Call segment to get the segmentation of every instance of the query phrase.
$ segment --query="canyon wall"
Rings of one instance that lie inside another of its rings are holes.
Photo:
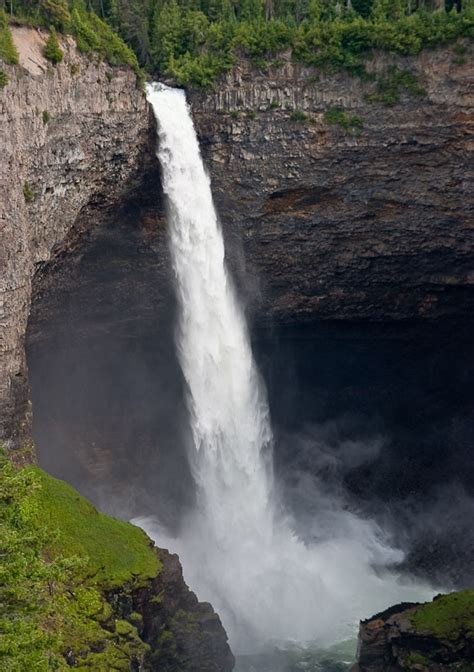
[[[0,143],[3,151],[0,169],[0,263],[1,267],[0,416],[0,438],[12,446],[20,445],[30,433],[29,394],[24,347],[33,276],[38,267],[49,260],[56,247],[70,236],[82,211],[113,203],[130,188],[143,166],[149,145],[149,115],[144,94],[137,84],[135,75],[127,68],[112,67],[78,53],[72,38],[63,39],[64,62],[54,67],[43,58],[42,49],[46,40],[45,34],[31,28],[13,28],[13,36],[20,55],[20,66],[2,66],[12,81],[0,91]]]
[[[400,58],[379,54],[367,64],[367,71],[377,78],[369,82],[342,72],[332,74],[291,62],[289,55],[261,70],[244,61],[212,92],[192,92],[190,97],[204,155],[212,177],[213,191],[228,240],[242,240],[248,277],[258,277],[258,286],[244,281],[259,322],[304,324],[315,320],[392,321],[409,320],[435,320],[473,314],[474,193],[473,186],[474,113],[474,73],[471,43],[463,60],[449,48],[426,51],[416,57]],[[368,101],[381,80],[390,81],[407,69],[415,75],[419,95],[412,95],[401,85],[399,101],[392,105]],[[343,109],[349,128],[327,121],[337,108]]]

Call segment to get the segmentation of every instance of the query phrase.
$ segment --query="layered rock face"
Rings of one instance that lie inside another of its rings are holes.
[[[36,269],[50,258],[55,248],[72,233],[81,210],[113,202],[129,188],[142,168],[149,142],[149,115],[144,95],[137,85],[135,75],[127,68],[113,68],[78,54],[72,39],[63,40],[64,62],[54,67],[43,59],[42,50],[47,36],[30,28],[15,28],[13,34],[20,56],[20,66],[5,67],[12,81],[0,91],[0,140],[2,151],[0,170],[0,214],[1,228],[0,261],[2,269],[0,289],[1,303],[0,437],[10,446],[20,445],[28,435],[30,422],[29,396],[24,349],[24,340],[30,304],[32,278]]]
[[[366,101],[378,84],[341,73],[332,75],[285,60],[263,71],[244,63],[231,72],[214,93],[193,92],[191,100],[204,155],[212,177],[213,191],[228,240],[243,238],[245,264],[251,277],[259,277],[259,287],[246,285],[258,311],[257,321],[298,324],[320,320],[385,321],[445,319],[472,314],[474,292],[471,258],[474,246],[473,133],[474,73],[470,59],[459,65],[449,49],[426,51],[414,58],[398,59],[379,54],[367,64],[367,70],[379,77],[388,77],[390,65],[413,71],[426,94],[412,97],[402,88],[400,102],[391,107]],[[344,108],[348,117],[358,116],[358,126],[348,130],[327,121],[324,114],[335,108]]]

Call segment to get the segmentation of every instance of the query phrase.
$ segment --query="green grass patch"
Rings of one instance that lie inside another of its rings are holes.
[[[457,639],[462,633],[474,637],[474,588],[441,596],[428,603],[417,608],[411,619],[415,627],[421,631],[428,631],[438,637],[448,639]]]
[[[53,557],[61,555],[86,557],[88,567],[101,587],[109,589],[130,581],[139,582],[156,576],[160,568],[158,559],[153,549],[152,543],[141,529],[127,522],[116,519],[100,512],[71,486],[65,482],[54,478],[37,467],[27,467],[36,474],[41,486],[36,493],[38,508],[38,514],[49,529],[58,531],[57,537],[48,548]]]
[[[330,124],[339,126],[343,129],[347,131],[362,129],[363,127],[363,123],[362,118],[357,115],[350,114],[341,108],[335,107],[327,110],[324,115],[325,120]]]
[[[9,82],[10,80],[8,74],[4,72],[4,71],[0,69],[0,88],[2,88],[6,86]]]

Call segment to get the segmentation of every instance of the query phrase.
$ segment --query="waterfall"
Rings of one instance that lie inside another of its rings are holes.
[[[192,444],[189,457],[197,489],[196,508],[184,522],[178,539],[169,539],[158,523],[148,520],[137,521],[160,543],[179,553],[188,583],[200,599],[209,600],[220,614],[235,649],[250,650],[269,640],[332,641],[354,635],[357,620],[389,605],[394,600],[420,597],[410,586],[401,586],[394,575],[384,575],[374,569],[400,560],[400,553],[386,544],[377,527],[344,510],[334,517],[335,529],[316,544],[308,546],[296,536],[292,522],[279,501],[272,466],[272,434],[266,394],[252,354],[246,320],[225,264],[224,242],[213,203],[210,182],[201,158],[199,146],[184,92],[158,84],[147,86],[147,95],[156,116],[158,129],[158,156],[162,169],[163,190],[167,197],[170,245],[179,305],[176,345],[187,388],[187,402],[192,426]]]

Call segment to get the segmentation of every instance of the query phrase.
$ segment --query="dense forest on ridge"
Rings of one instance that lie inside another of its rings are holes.
[[[260,66],[275,59],[282,50],[291,48],[294,59],[325,67],[343,67],[359,75],[365,75],[363,63],[372,50],[381,49],[404,55],[413,55],[422,50],[463,36],[472,37],[474,33],[474,0],[411,0],[324,0],[70,0],[3,0],[3,6],[11,20],[48,26],[52,25],[61,31],[74,33],[81,51],[97,51],[111,63],[126,62],[136,67],[135,56],[140,66],[156,76],[171,76],[180,84],[208,85],[233,65],[240,54],[249,56]],[[116,37],[116,33],[122,37],[129,49]]]

